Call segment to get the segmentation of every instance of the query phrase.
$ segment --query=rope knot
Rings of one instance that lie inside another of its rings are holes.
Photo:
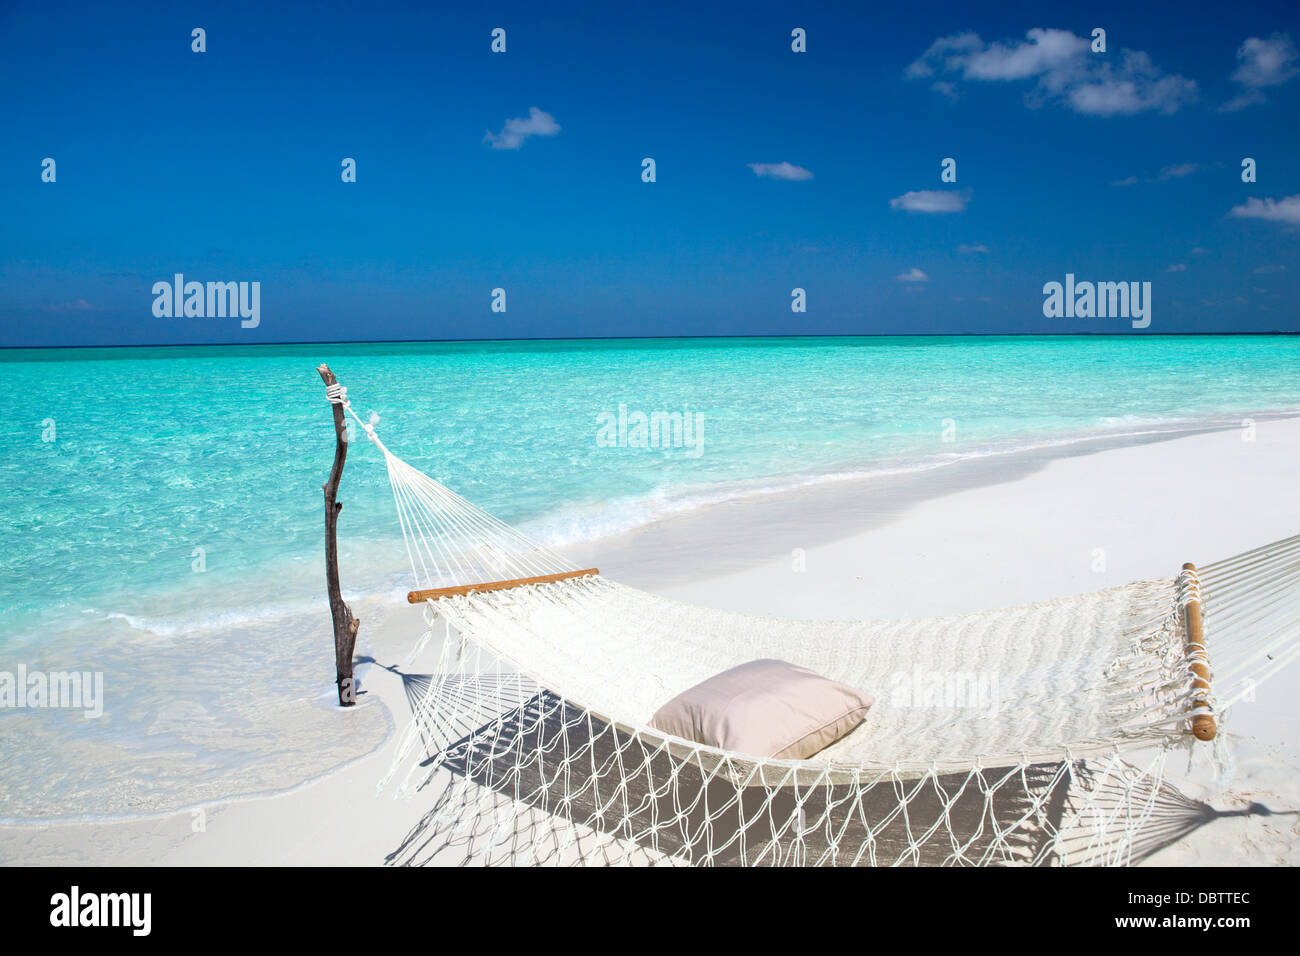
[[[327,399],[331,404],[346,406],[348,403],[346,387],[336,382],[328,385],[326,389]]]
[[[1178,596],[1178,604],[1184,608],[1193,603],[1202,604],[1201,586],[1199,577],[1194,569],[1186,568],[1180,572],[1177,580]]]

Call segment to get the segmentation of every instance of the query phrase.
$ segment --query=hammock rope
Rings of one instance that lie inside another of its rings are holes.
[[[435,789],[437,803],[393,861],[407,863],[451,857],[503,863],[982,864],[1128,863],[1150,849],[1145,830],[1154,819],[1164,833],[1201,818],[1164,780],[1165,759],[1175,749],[1202,745],[1226,760],[1221,731],[1215,744],[1189,744],[1194,720],[1212,716],[1221,729],[1229,708],[1300,654],[1300,535],[1177,574],[1032,605],[926,620],[836,622],[775,620],[692,606],[616,584],[531,539],[392,454],[337,386],[326,396],[350,413],[383,456],[416,590],[456,589],[424,602],[427,627],[417,651],[443,630],[438,663],[400,740],[389,779],[400,778],[398,793]],[[730,752],[662,734],[647,724],[655,709],[682,691],[729,667],[766,656],[786,660],[872,693],[877,701],[860,727],[809,760],[780,760]],[[1204,638],[1190,639],[1192,614],[1204,623]]]

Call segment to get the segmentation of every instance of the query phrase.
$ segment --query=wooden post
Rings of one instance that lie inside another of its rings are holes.
[[[1199,581],[1194,564],[1187,562],[1181,568],[1197,591],[1193,600],[1184,602],[1183,611],[1186,635],[1186,648],[1192,659],[1193,690],[1205,692],[1207,696],[1211,689],[1207,650],[1203,624],[1203,610],[1199,590]],[[1211,714],[1198,714],[1192,718],[1192,732],[1197,739],[1204,741],[1213,740],[1217,733],[1216,721]]]
[[[353,706],[357,702],[353,674],[353,656],[359,623],[342,597],[337,555],[337,523],[342,504],[336,500],[348,448],[347,424],[342,404],[332,404],[336,441],[335,456],[328,480],[323,486],[325,505],[325,558],[327,587],[333,623],[336,665],[336,677],[339,705],[345,707]],[[316,369],[327,386],[337,384],[336,375],[324,363]]]

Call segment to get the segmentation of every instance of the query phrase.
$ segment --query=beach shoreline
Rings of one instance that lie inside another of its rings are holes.
[[[911,476],[826,484],[699,510],[567,552],[576,560],[597,564],[608,577],[682,600],[745,613],[798,618],[926,617],[1050,599],[1139,579],[1173,576],[1183,560],[1211,561],[1300,531],[1300,504],[1295,499],[1293,466],[1300,443],[1300,417],[1260,420],[1250,441],[1240,429],[1203,430],[1155,440],[1084,443],[973,460]],[[390,730],[378,746],[294,787],[133,819],[0,824],[0,859],[8,863],[383,864],[433,803],[431,792],[403,802],[374,796],[410,707],[398,668],[420,630],[418,608],[377,613],[362,608],[362,652],[373,658],[362,686],[389,713]],[[1200,770],[1175,783],[1227,813],[1151,857],[1154,863],[1238,864],[1297,861],[1300,856],[1300,754],[1295,737],[1300,674],[1285,671],[1227,723],[1227,735],[1237,754],[1237,776],[1224,792]],[[424,652],[415,668],[436,661],[436,646]],[[1272,815],[1243,812],[1253,805],[1266,806]]]
[[[855,474],[726,499],[670,515],[631,530],[565,546],[564,552],[582,566],[600,566],[609,577],[649,590],[670,590],[697,580],[747,572],[790,557],[790,550],[823,547],[876,530],[901,519],[916,506],[960,492],[1015,482],[1060,462],[1124,449],[1163,445],[1191,437],[1221,433],[1240,442],[1241,424],[1203,421],[1160,430],[1082,436],[1012,448],[990,454],[935,461],[920,468],[860,476]],[[1266,412],[1251,420],[1257,427],[1275,422],[1300,422],[1300,411]],[[931,616],[931,611],[893,613],[874,611],[853,617]],[[788,549],[777,542],[792,542]]]

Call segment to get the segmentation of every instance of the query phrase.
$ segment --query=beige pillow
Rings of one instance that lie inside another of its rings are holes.
[[[649,724],[662,732],[717,748],[758,757],[801,759],[810,757],[856,728],[864,719],[875,698],[846,685],[784,661],[763,658],[726,670],[688,689],[658,709]]]

